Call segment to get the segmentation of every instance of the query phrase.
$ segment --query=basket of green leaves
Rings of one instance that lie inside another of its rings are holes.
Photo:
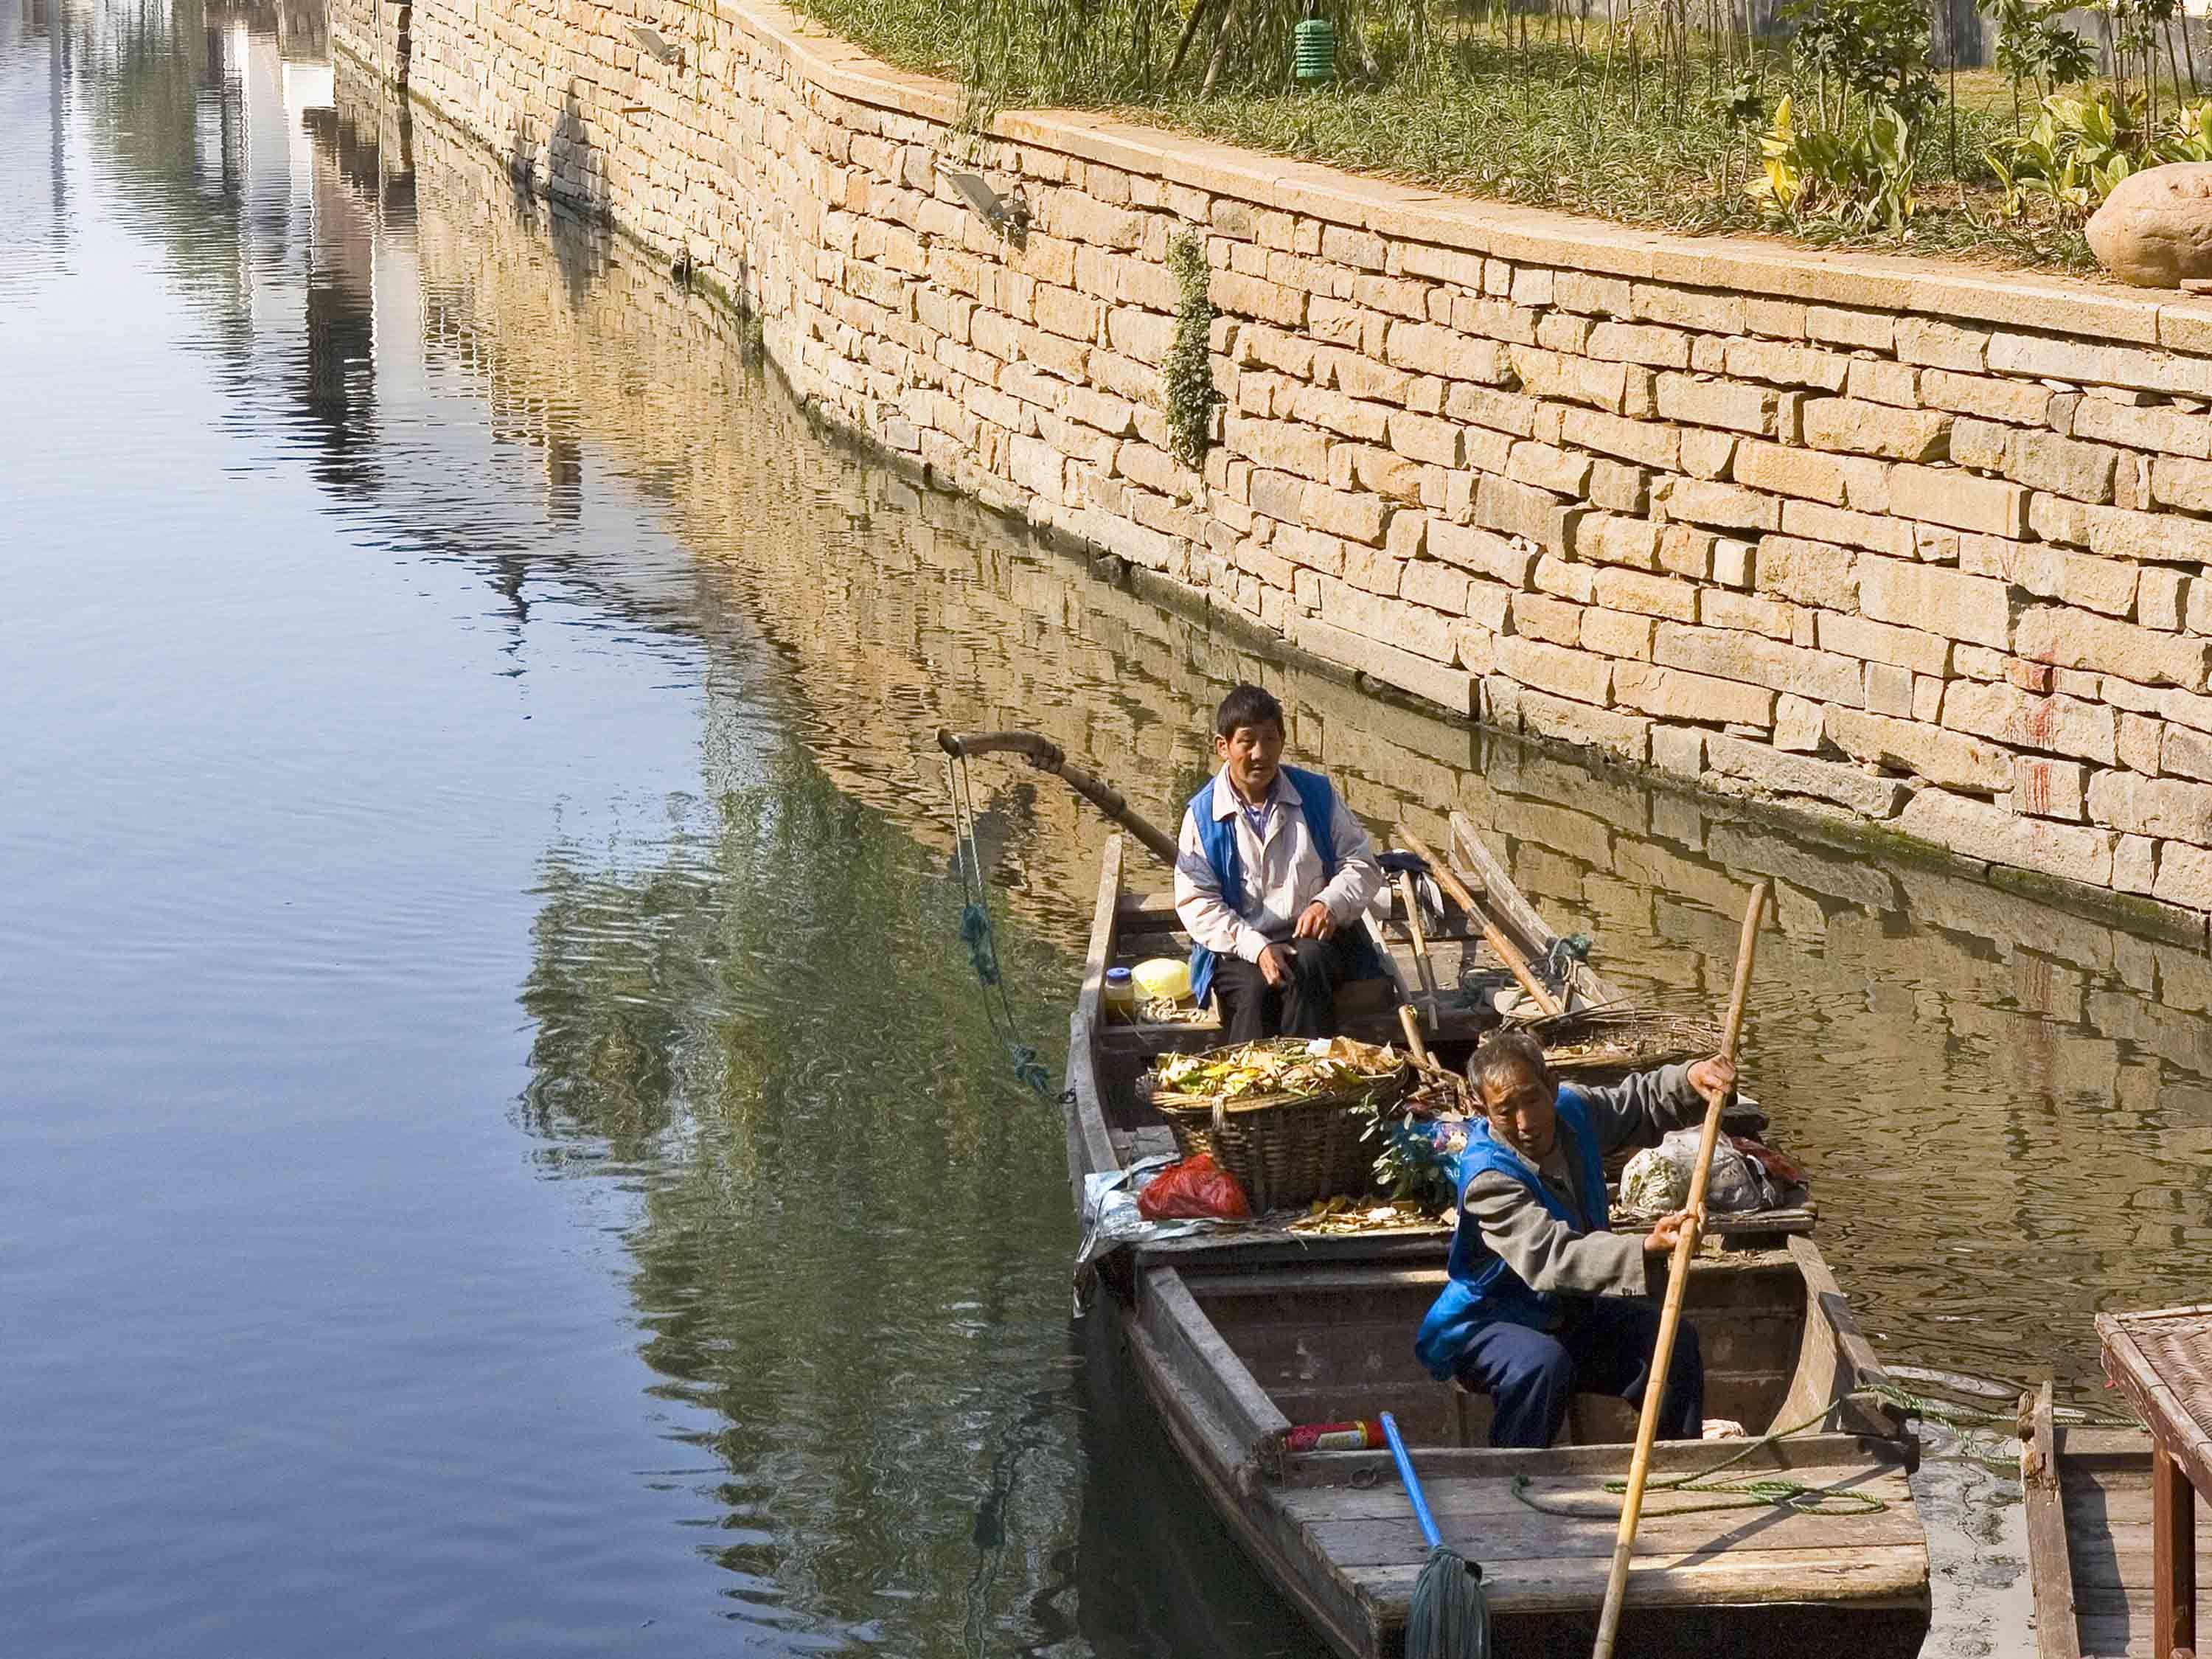
[[[1414,1082],[1413,1068],[1395,1048],[1339,1039],[1276,1038],[1193,1054],[1164,1054],[1138,1085],[1170,1125],[1183,1157],[1207,1152],[1243,1185],[1256,1212],[1307,1204],[1329,1196],[1364,1193],[1373,1188],[1376,1147],[1368,1140],[1376,1112],[1402,1099]]]

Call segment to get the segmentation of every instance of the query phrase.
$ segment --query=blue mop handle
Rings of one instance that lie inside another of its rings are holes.
[[[1384,1411],[1380,1420],[1416,1518],[1428,1546],[1432,1549],[1442,1547],[1441,1534],[1425,1500],[1406,1446],[1392,1413]]]

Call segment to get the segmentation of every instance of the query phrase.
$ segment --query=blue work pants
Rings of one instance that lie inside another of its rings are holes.
[[[1497,1448],[1546,1448],[1555,1441],[1577,1391],[1615,1396],[1640,1407],[1662,1315],[1656,1303],[1641,1297],[1577,1297],[1565,1300],[1566,1313],[1559,1330],[1548,1333],[1502,1322],[1478,1331],[1456,1374],[1467,1389],[1490,1395],[1495,1408],[1489,1443]],[[1686,1321],[1679,1325],[1656,1432],[1661,1439],[1698,1439],[1702,1436],[1704,1376],[1696,1332]]]

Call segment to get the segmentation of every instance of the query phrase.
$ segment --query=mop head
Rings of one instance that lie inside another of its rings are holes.
[[[1487,1659],[1490,1650],[1489,1613],[1479,1566],[1472,1566],[1451,1548],[1440,1545],[1432,1548],[1413,1589],[1409,1607],[1405,1651],[1407,1659]]]

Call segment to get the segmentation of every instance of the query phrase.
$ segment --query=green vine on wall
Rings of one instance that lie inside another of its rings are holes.
[[[1200,466],[1212,441],[1212,411],[1223,400],[1214,384],[1211,357],[1211,332],[1216,313],[1208,296],[1209,271],[1202,238],[1187,230],[1170,241],[1167,264],[1180,289],[1173,339],[1164,369],[1171,449],[1176,459],[1194,470]]]

